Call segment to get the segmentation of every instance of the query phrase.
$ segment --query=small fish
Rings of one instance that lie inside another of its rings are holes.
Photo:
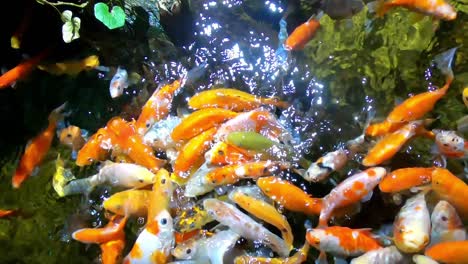
[[[59,136],[60,143],[69,147],[73,150],[74,153],[76,153],[83,147],[86,142],[83,136],[82,132],[80,128],[76,126],[68,126],[60,131]]]
[[[124,90],[128,88],[131,85],[136,84],[141,80],[141,76],[135,72],[131,72],[129,76],[128,72],[125,69],[118,67],[117,71],[113,77],[110,82],[109,89],[110,94],[111,98],[115,98],[119,97],[123,94]]]
[[[461,241],[466,240],[466,230],[454,207],[446,201],[442,200],[437,203],[432,212],[431,217],[431,240],[429,246],[434,245],[441,242],[456,241]]]
[[[73,60],[55,63],[51,64],[39,65],[36,67],[39,69],[47,72],[54,75],[63,75],[65,74],[71,76],[77,76],[80,72],[84,71],[88,71],[94,69],[99,66],[99,57],[95,55],[92,55],[80,60]]]
[[[260,224],[256,222],[250,217],[242,212],[234,206],[216,199],[208,198],[203,201],[203,206],[214,219],[224,225],[230,227],[232,231],[247,239],[254,241],[258,241],[266,245],[281,256],[285,257],[289,255],[290,250],[287,244],[279,237],[268,230]]]
[[[156,122],[146,133],[143,138],[143,143],[149,146],[153,147],[153,149],[164,151],[168,149],[176,147],[176,143],[171,139],[170,135],[173,129],[178,125],[179,125],[182,119],[178,117],[172,116],[168,116],[166,119]]]
[[[15,210],[8,210],[0,209],[0,218],[4,218],[12,215],[17,211]]]
[[[284,44],[286,49],[295,51],[304,49],[305,45],[315,36],[317,32],[320,27],[320,21],[313,16],[307,20],[307,21],[296,28],[294,30],[287,39]]]
[[[52,111],[48,118],[48,125],[46,129],[41,132],[35,137],[31,141],[28,145],[20,160],[18,167],[17,167],[12,179],[12,185],[15,189],[19,188],[24,181],[29,177],[37,166],[39,166],[49,150],[53,141],[58,120],[63,117],[61,113],[67,104],[65,103]]]
[[[430,183],[432,178],[432,173],[435,169],[435,167],[423,168],[425,167],[414,167],[412,168],[404,168],[395,170],[386,175],[383,179],[379,184],[379,189],[383,192],[388,193],[392,193],[399,192],[404,190],[408,190],[414,187]]]
[[[103,208],[115,214],[123,216],[132,216],[143,217],[147,215],[148,211],[150,197],[151,191],[147,190],[126,190],[114,194],[107,199],[103,203]]]
[[[257,218],[262,220],[276,227],[280,231],[285,242],[292,250],[294,238],[292,230],[285,216],[279,213],[276,208],[262,200],[257,199],[239,191],[229,193],[229,198],[249,213],[253,215]]]
[[[406,8],[412,11],[435,17],[435,18],[444,20],[448,21],[456,19],[457,13],[455,9],[447,2],[443,0],[395,0],[385,1],[381,0],[383,1],[378,2],[376,9],[377,16],[381,17],[385,15],[388,11],[396,7],[401,7]]]
[[[394,242],[398,249],[406,253],[416,253],[422,250],[430,242],[431,222],[425,199],[425,193],[421,192],[406,201],[404,205],[400,210],[395,219],[394,224],[394,229],[393,233],[394,237]]]
[[[304,244],[293,256],[285,258],[273,258],[257,257],[249,256],[243,255],[245,256],[239,256],[234,259],[234,264],[299,264],[304,263],[307,259],[308,254],[310,246],[306,241]]]
[[[193,109],[213,108],[212,107],[228,109],[236,112],[253,110],[263,105],[273,105],[282,108],[288,107],[288,103],[281,101],[275,97],[266,98],[254,95],[232,88],[219,88],[200,92],[190,98],[187,104]]]
[[[196,260],[200,262],[208,260],[209,263],[214,264],[223,264],[223,258],[226,252],[233,248],[240,237],[238,234],[230,230],[223,230],[225,231],[220,231],[208,238],[194,239],[189,240],[183,243],[176,246],[172,251],[172,255],[178,259],[189,260]]]
[[[332,189],[330,193],[323,198],[322,210],[321,210],[319,218],[319,227],[327,226],[331,215],[335,209],[351,205],[360,201],[366,201],[370,199],[374,189],[380,182],[386,174],[386,170],[381,167],[374,167],[354,175],[346,179],[334,188]]]
[[[237,113],[232,111],[220,108],[206,108],[196,111],[185,117],[179,125],[175,127],[171,134],[172,139],[176,141],[183,140],[188,140],[204,131],[216,126],[217,126],[230,119],[238,115]]]
[[[435,134],[435,143],[437,147],[438,153],[446,157],[453,158],[462,158],[467,156],[468,152],[468,144],[463,137],[459,136],[455,131],[441,130],[432,130]]]
[[[397,264],[398,263],[404,263],[404,257],[395,246],[391,246],[387,247],[374,250],[369,251],[366,253],[358,257],[351,260],[350,264],[363,264],[384,263],[389,263],[387,264],[393,263]]]
[[[455,207],[460,216],[464,219],[468,219],[468,186],[465,182],[454,175],[448,170],[442,168],[438,168],[433,171],[432,176],[432,180],[431,189],[441,198],[439,199],[445,200]]]
[[[198,230],[202,228],[206,224],[215,220],[199,205],[195,205],[191,207],[181,211],[181,213],[176,216],[174,220],[174,225],[176,230],[180,232],[190,232],[194,230]]]
[[[464,263],[468,263],[468,240],[463,241],[457,241],[445,242],[437,244],[425,250],[425,255],[439,262],[446,263],[453,263],[453,264],[457,263],[461,264]]]
[[[22,62],[12,69],[0,76],[0,89],[6,88],[14,84],[16,81],[24,79],[43,59],[49,55],[51,51],[50,49],[46,49],[34,57]]]
[[[345,166],[348,160],[348,152],[344,149],[339,149],[335,151],[326,154],[310,165],[306,172],[302,175],[304,179],[310,182],[318,182],[326,179],[332,172],[340,170]]]
[[[336,256],[344,257],[353,256],[358,256],[370,251],[380,249],[382,248],[376,239],[372,237],[372,235],[368,229],[351,229],[347,227],[335,226],[327,227],[323,229],[319,228],[315,229],[307,229],[306,238],[309,244],[322,252],[328,252]]]
[[[110,220],[105,227],[99,228],[85,228],[77,230],[72,234],[72,238],[83,243],[94,243],[99,244],[119,239],[120,238],[128,218],[115,215]]]
[[[113,145],[116,141],[115,136],[106,128],[101,128],[94,134],[90,137],[83,147],[79,150],[75,161],[76,165],[81,167],[89,165],[96,161],[103,161],[107,159],[110,154],[110,150],[112,149]]]

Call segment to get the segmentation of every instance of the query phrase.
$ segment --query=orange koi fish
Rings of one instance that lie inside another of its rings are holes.
[[[370,124],[365,130],[365,134],[369,136],[375,137],[376,136],[381,136],[394,132],[402,127],[406,123],[398,122],[394,123],[387,120],[385,120],[379,123]]]
[[[253,110],[263,105],[273,105],[282,108],[288,107],[288,103],[281,101],[276,97],[270,98],[265,98],[247,93],[240,90],[229,88],[220,88],[200,92],[190,98],[187,104],[193,109],[212,108],[212,107],[228,109],[236,112]]]
[[[398,130],[384,137],[377,142],[376,145],[369,150],[368,153],[362,162],[363,165],[369,167],[378,165],[392,158],[404,145],[410,139],[420,131],[423,127],[423,123],[422,119],[417,121],[413,121],[407,124]]]
[[[179,153],[175,161],[174,166],[174,172],[179,178],[186,179],[190,174],[190,169],[194,167],[199,166],[203,161],[204,157],[204,153],[209,150],[212,141],[217,130],[218,129],[214,127],[207,130],[189,140],[182,148]]]
[[[78,152],[75,164],[80,167],[92,164],[95,161],[102,161],[106,160],[109,155],[113,145],[116,140],[113,134],[105,127],[100,129],[94,134],[93,134],[85,144]]]
[[[351,229],[347,227],[334,226],[332,227],[327,227],[323,229],[319,228],[315,229],[308,229],[306,235],[306,239],[309,244],[322,252],[328,252],[334,255],[343,257],[354,256],[358,256],[370,251],[382,248],[376,239],[372,237],[372,235],[368,229]]]
[[[12,215],[17,211],[15,210],[6,210],[0,209],[0,218],[2,218]]]
[[[436,192],[441,199],[445,200],[455,207],[462,218],[463,219],[468,219],[468,186],[465,182],[454,175],[448,170],[442,168],[438,168],[433,171],[432,176],[432,190]]]
[[[81,130],[79,127],[75,126],[68,126],[68,127],[61,130],[59,135],[59,139],[62,144],[70,147],[73,151],[77,151],[81,149],[84,145],[85,144],[85,140],[82,135]]]
[[[72,233],[72,238],[83,243],[95,243],[99,244],[109,242],[109,241],[118,240],[123,232],[123,228],[124,228],[127,221],[127,217],[121,217],[123,216],[114,215],[110,220],[105,227],[99,228],[86,228],[80,229]]]
[[[348,178],[332,189],[330,193],[323,198],[323,203],[319,218],[319,227],[327,226],[331,215],[335,209],[351,205],[360,201],[366,201],[370,199],[372,195],[374,187],[377,186],[386,174],[386,170],[381,167],[374,167],[354,175]]]
[[[431,222],[425,199],[425,193],[422,192],[407,200],[404,206],[400,210],[395,219],[393,232],[394,238],[394,242],[398,249],[406,253],[416,253],[422,250],[429,243],[431,228]]]
[[[212,147],[205,155],[205,159],[209,164],[214,165],[221,166],[228,165],[246,163],[244,162],[252,161],[253,157],[249,152],[240,148],[227,143],[221,141],[212,146]]]
[[[121,263],[122,258],[122,254],[125,247],[125,236],[124,232],[121,232],[121,236],[118,239],[107,242],[101,244],[100,243],[102,264],[116,264]]]
[[[430,183],[432,178],[432,173],[435,169],[435,167],[426,168],[420,167],[415,167],[413,168],[406,168],[398,169],[387,174],[379,184],[379,187],[382,192],[389,193],[398,192],[409,189],[413,187],[422,185]]]
[[[425,255],[430,257],[435,260],[439,262],[446,263],[460,264],[464,263],[468,263],[468,240],[463,241],[459,241],[445,242],[437,244],[425,250]]]
[[[142,138],[136,132],[132,126],[124,120],[118,117],[117,117],[110,120],[107,124],[107,128],[115,135],[115,139],[116,143],[113,147],[118,149],[125,154],[132,160],[136,163],[145,167],[155,172],[164,165],[165,161],[160,159],[155,156],[153,150],[151,148],[144,144]]]
[[[156,180],[153,186],[150,201],[150,205],[148,210],[147,223],[144,229],[139,235],[134,245],[129,253],[125,258],[123,263],[155,263],[162,264],[168,261],[171,251],[175,243],[173,224],[173,219],[169,212],[169,205],[173,190],[172,181],[171,183],[169,172],[164,169],[160,169],[156,175]]]
[[[135,216],[142,217],[147,215],[151,191],[147,190],[126,190],[114,194],[103,202],[103,208],[115,214],[123,216]]]
[[[13,84],[17,81],[23,79],[36,67],[39,62],[49,55],[51,49],[47,49],[39,54],[17,65],[17,66],[0,76],[0,89],[3,89]]]
[[[378,3],[376,10],[377,16],[381,17],[385,15],[388,11],[396,7],[402,7],[410,10],[416,12],[432,16],[438,19],[446,20],[448,21],[456,19],[457,15],[456,10],[447,2],[443,0],[391,0],[389,1],[382,1]]]
[[[183,119],[179,125],[175,127],[171,134],[172,139],[176,141],[181,140],[188,140],[204,131],[216,126],[238,115],[237,113],[232,111],[220,108],[205,108],[192,113]]]
[[[22,183],[28,178],[36,167],[41,164],[41,163],[51,146],[55,133],[58,121],[61,117],[60,112],[65,108],[65,103],[52,111],[48,118],[49,123],[47,128],[34,138],[30,142],[22,156],[18,166],[12,179],[12,184],[13,188],[19,188]]]
[[[313,198],[298,187],[287,181],[277,177],[262,177],[257,180],[257,185],[263,192],[267,196],[288,210],[295,212],[299,212],[304,213],[308,215],[319,215],[322,208],[322,199],[318,198]]]
[[[181,87],[181,83],[178,79],[172,83],[165,85],[155,91],[148,100],[143,107],[140,115],[135,123],[136,129],[139,135],[144,135],[154,123],[163,119],[167,117],[170,111],[172,105],[172,101],[175,93]]]
[[[296,28],[289,36],[285,41],[284,45],[287,50],[300,50],[304,49],[305,45],[314,37],[320,27],[320,21],[311,17],[310,19]]]
[[[290,226],[285,216],[279,213],[276,208],[269,204],[264,201],[257,199],[239,191],[229,193],[229,198],[249,213],[253,215],[257,218],[262,220],[274,226],[280,230],[282,237],[287,245],[292,249],[293,245],[294,237]]]
[[[430,244],[429,246],[437,244],[441,242],[456,241],[461,241],[466,240],[466,230],[464,227],[463,223],[457,213],[455,208],[449,203],[441,199],[434,208],[431,217],[431,233]]]
[[[244,255],[245,256],[239,256],[234,259],[234,264],[299,264],[304,263],[307,259],[308,254],[310,246],[306,241],[304,244],[293,256],[285,258],[274,258],[256,257]]]

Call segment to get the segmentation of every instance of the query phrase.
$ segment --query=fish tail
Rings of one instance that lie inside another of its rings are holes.
[[[84,194],[89,193],[93,190],[95,186],[91,178],[86,178],[82,179],[79,179],[71,181],[67,184],[68,185],[63,186],[63,196],[66,196],[76,194]]]
[[[451,66],[456,51],[458,47],[455,47],[450,49],[435,56],[434,60],[436,64],[438,69],[445,75],[446,79],[446,85],[441,89],[445,89],[446,91],[449,87],[454,78],[454,75]]]
[[[67,105],[67,102],[63,103],[63,104],[56,108],[50,113],[49,118],[49,122],[53,123],[57,123],[59,120],[63,119],[64,115],[65,116],[69,114],[63,112],[63,111]]]

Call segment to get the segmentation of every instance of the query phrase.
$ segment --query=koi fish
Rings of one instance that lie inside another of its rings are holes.
[[[73,60],[61,62],[54,63],[52,64],[38,65],[37,68],[47,72],[54,75],[63,75],[65,74],[71,76],[77,76],[80,72],[84,71],[88,71],[94,69],[99,66],[99,57],[95,55],[91,55],[81,60]]]
[[[239,256],[234,259],[234,264],[298,264],[303,263],[307,260],[308,252],[310,247],[308,243],[306,241],[304,244],[293,256],[285,258],[267,258],[263,257],[243,256]]]
[[[398,249],[406,253],[416,253],[422,250],[428,244],[430,239],[431,225],[430,217],[425,200],[425,193],[421,192],[406,201],[404,205],[400,210],[394,221],[394,228],[393,232],[394,236],[394,242]]]
[[[258,179],[256,183],[258,187],[262,190],[264,194],[288,210],[295,212],[300,212],[309,215],[319,215],[322,208],[322,199],[318,198],[313,198],[298,187],[287,181],[277,177],[263,177]]]
[[[213,128],[209,129],[194,137],[184,144],[177,157],[175,161],[173,166],[174,172],[179,178],[186,179],[190,176],[190,170],[195,167],[199,166],[203,163],[204,157],[205,152],[209,150],[212,141],[217,130],[214,126]]]
[[[309,244],[322,252],[328,252],[334,255],[346,257],[351,256],[358,256],[370,251],[380,249],[382,248],[376,239],[372,237],[372,235],[368,229],[351,229],[347,227],[335,226],[327,227],[323,229],[319,228],[315,229],[308,229],[306,235],[306,239]],[[323,258],[323,253],[321,253],[321,254]]]
[[[448,263],[468,263],[468,254],[466,254],[468,247],[468,240],[463,241],[459,241],[443,242],[435,245],[425,250],[425,255],[439,262]]]
[[[454,207],[449,203],[445,201],[441,200],[437,204],[434,208],[431,217],[431,240],[429,246],[434,245],[441,242],[456,241],[461,241],[466,240],[466,230]]]
[[[422,185],[430,183],[432,178],[432,173],[435,169],[435,167],[426,168],[420,167],[414,167],[412,168],[404,168],[395,170],[386,175],[383,179],[379,184],[379,188],[382,192],[389,193],[399,192],[405,190],[411,189],[413,187]]]
[[[36,167],[41,164],[42,161],[49,150],[51,146],[55,133],[58,121],[61,117],[61,111],[65,108],[66,104],[65,103],[52,111],[48,118],[48,125],[46,129],[41,132],[35,137],[31,141],[28,145],[20,160],[18,167],[17,167],[12,179],[12,184],[13,188],[19,188],[22,183],[28,178]]]
[[[206,161],[205,163],[200,166],[190,177],[188,181],[186,182],[184,196],[189,197],[196,197],[196,196],[204,194],[213,190],[216,186],[215,186],[206,182],[206,175],[216,169],[217,167],[208,166]]]
[[[315,36],[317,32],[320,27],[320,23],[318,19],[311,17],[307,21],[296,28],[294,30],[289,36],[286,40],[284,44],[286,49],[295,51],[304,49],[305,45]]]
[[[412,259],[415,264],[439,264],[438,262],[434,260],[429,257],[422,255],[413,255]]]
[[[65,186],[71,181],[75,179],[75,177],[71,171],[71,170],[64,167],[65,163],[64,162],[60,157],[60,154],[59,154],[56,161],[55,166],[56,164],[56,169],[53,177],[52,184],[54,189],[59,196],[59,197],[63,197],[66,196],[66,189],[63,187]]]
[[[72,234],[72,238],[82,243],[95,243],[99,244],[104,243],[115,240],[117,240],[120,238],[128,218],[115,215],[110,220],[105,227],[99,228],[85,228],[77,230]]]
[[[127,188],[140,188],[152,184],[155,180],[155,175],[150,171],[144,167],[136,164],[122,163],[115,163],[108,161],[105,166],[101,168],[97,174],[86,178],[74,180],[63,187],[64,194],[68,195],[91,192],[96,186],[107,183],[116,186]]]
[[[401,263],[404,261],[404,257],[395,246],[391,246],[387,247],[374,250],[369,251],[366,253],[358,257],[351,260],[350,264],[361,264],[384,263]]]
[[[113,134],[106,128],[100,128],[96,133],[92,135],[82,148],[79,150],[75,161],[76,165],[81,167],[92,164],[95,161],[102,161],[106,160],[109,155],[113,145],[116,140]]]
[[[448,21],[456,19],[457,15],[456,10],[447,2],[443,0],[391,0],[389,1],[382,1],[378,2],[376,9],[377,16],[380,17],[384,16],[388,11],[396,7],[402,7],[410,10],[416,12],[435,17],[435,18],[444,20]]]
[[[126,190],[114,194],[104,201],[102,205],[104,209],[118,215],[127,216],[133,216],[142,217],[147,215],[151,191],[147,190]]]
[[[168,116],[166,119],[156,122],[146,133],[143,138],[143,143],[154,148],[155,149],[164,151],[170,148],[176,148],[176,143],[171,139],[170,135],[173,129],[178,125],[179,125],[182,119],[178,117]]]
[[[83,147],[86,142],[83,136],[82,132],[80,128],[76,126],[68,126],[60,131],[59,136],[60,143],[69,147],[70,147],[75,154]]]
[[[232,231],[249,240],[258,241],[266,245],[283,257],[289,256],[290,248],[281,238],[274,234],[245,214],[232,205],[213,198],[208,198],[203,201],[203,206],[214,219],[224,225],[230,227]]]
[[[164,169],[160,169],[156,175],[156,180],[153,186],[150,201],[150,205],[148,210],[147,223],[144,229],[139,235],[129,254],[124,259],[124,263],[134,264],[135,263],[167,263],[168,258],[170,257],[170,252],[174,245],[175,241],[172,217],[169,212],[169,204],[172,194],[173,188],[169,173]]]
[[[122,236],[115,240],[114,240],[100,244],[102,264],[114,264],[121,263],[122,258],[122,254],[125,247],[125,235],[122,231]]]
[[[468,142],[466,142],[464,138],[457,135],[455,131],[439,130],[432,130],[435,134],[435,142],[438,152],[444,156],[451,158],[462,158],[467,156],[468,150]]]
[[[465,87],[462,93],[462,98],[464,103],[467,108],[468,106],[468,87]]]
[[[390,159],[415,135],[423,129],[423,123],[422,119],[417,121],[413,121],[407,124],[398,130],[386,136],[381,139],[370,149],[365,157],[362,162],[363,165],[369,167],[378,165]]]
[[[221,141],[216,143],[212,146],[210,150],[205,153],[205,161],[209,163],[207,164],[220,166],[245,163],[253,160],[253,156],[247,151],[227,143]]]
[[[262,220],[276,227],[281,233],[284,241],[292,250],[294,238],[291,227],[288,222],[285,216],[279,213],[276,208],[269,204],[264,201],[255,198],[245,194],[240,191],[236,191],[229,194],[229,198],[249,213],[253,215],[257,218]]]
[[[115,74],[111,80],[110,82],[109,89],[110,94],[111,98],[115,98],[119,97],[123,94],[124,90],[128,88],[129,86],[137,83],[141,80],[141,76],[135,72],[131,72],[129,76],[128,72],[125,69],[118,67]]]
[[[12,69],[0,76],[0,89],[3,89],[14,84],[16,81],[24,79],[39,63],[43,59],[48,56],[51,50],[50,49],[46,49],[34,57],[22,62]]]
[[[206,108],[222,108],[237,112],[244,111],[249,111],[264,105],[271,105],[283,108],[289,107],[287,103],[279,100],[279,98],[274,97],[270,98],[266,98],[250,94],[237,89],[227,88],[220,88],[200,92],[190,98],[187,104],[194,110]]]
[[[174,218],[174,225],[175,229],[181,232],[189,232],[200,229],[206,224],[215,220],[199,205],[194,205],[184,210]]]
[[[187,116],[182,121],[179,125],[175,127],[171,134],[172,139],[176,141],[181,140],[188,140],[206,130],[219,125],[227,120],[231,119],[237,115],[237,113],[232,111],[220,108],[206,108],[194,112]]]
[[[198,262],[207,261],[212,264],[223,264],[223,258],[225,253],[235,246],[236,242],[241,236],[236,233],[230,230],[223,230],[225,231],[220,231],[208,238],[192,239],[176,246],[172,251],[172,255],[178,259],[189,260],[197,260]]]
[[[17,210],[8,210],[0,209],[0,218],[2,218],[13,215],[16,211]]]
[[[448,169],[438,168],[433,171],[432,176],[432,180],[431,189],[441,198],[439,199],[445,200],[455,207],[457,211],[463,219],[468,219],[468,185],[463,181],[451,173]]]
[[[325,179],[334,171],[342,169],[346,164],[348,160],[348,152],[343,149],[339,149],[328,153],[310,165],[306,172],[302,175],[304,179],[310,182],[317,182],[321,181]]]
[[[386,170],[381,167],[374,167],[354,175],[346,179],[334,188],[332,189],[330,193],[323,198],[322,210],[321,210],[319,218],[319,227],[327,226],[331,215],[335,209],[351,205],[360,201],[366,201],[370,199],[374,189],[380,182],[386,174]]]
[[[14,49],[20,49],[23,38],[23,36],[28,27],[29,27],[32,15],[33,8],[32,7],[32,1],[28,1],[26,7],[24,7],[24,15],[22,20],[15,31],[10,40],[11,46]]]

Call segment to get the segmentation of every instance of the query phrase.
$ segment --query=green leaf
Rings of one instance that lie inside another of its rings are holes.
[[[111,30],[116,28],[123,27],[125,23],[125,13],[123,9],[119,6],[114,6],[111,11],[112,12],[109,12],[109,8],[107,4],[103,3],[96,3],[94,7],[94,11],[95,17]]]
[[[64,23],[62,27],[62,37],[65,43],[69,43],[74,40],[80,38],[79,31],[81,23],[81,22],[80,18],[76,17],[72,17],[72,12],[69,10],[65,10],[62,14],[62,19]]]

